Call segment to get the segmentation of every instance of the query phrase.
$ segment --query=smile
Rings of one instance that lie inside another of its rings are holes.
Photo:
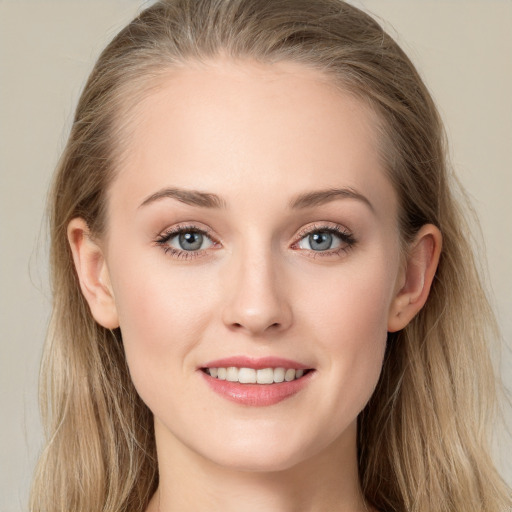
[[[270,368],[257,369],[245,367],[239,368],[231,366],[232,367],[215,367],[202,369],[204,372],[214,378],[231,382],[238,382],[242,384],[270,384],[288,382],[301,378],[308,370],[290,368],[286,369],[281,367],[275,368]]]
[[[240,356],[212,361],[199,368],[200,372],[209,388],[217,394],[230,401],[247,406],[270,406],[278,403],[297,394],[311,382],[316,373],[314,369],[295,361],[272,357],[256,359]]]

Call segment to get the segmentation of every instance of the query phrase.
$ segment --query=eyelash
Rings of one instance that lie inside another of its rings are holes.
[[[341,246],[335,249],[322,251],[317,251],[309,250],[310,254],[310,257],[314,258],[323,257],[336,256],[347,252],[354,247],[357,242],[354,236],[347,229],[337,225],[314,224],[314,225],[306,227],[297,234],[297,241],[292,244],[292,248],[298,248],[298,244],[305,238],[315,233],[327,233],[335,235],[339,238],[342,244]]]
[[[177,249],[168,245],[168,242],[176,236],[188,232],[198,233],[206,237],[211,240],[214,246],[221,243],[215,238],[210,230],[198,227],[194,225],[179,225],[171,228],[158,235],[155,241],[155,245],[161,247],[165,254],[169,254],[172,257],[185,260],[202,257],[208,255],[208,249],[204,249],[192,251],[188,251]],[[291,246],[292,249],[299,250],[298,244],[306,237],[315,233],[327,233],[335,235],[339,238],[342,243],[340,247],[333,250],[317,251],[307,250],[312,258],[334,256],[336,256],[349,251],[357,242],[353,235],[347,230],[338,225],[334,225],[314,224],[316,225],[306,227],[297,234],[297,240]]]
[[[194,225],[179,225],[171,228],[158,235],[155,241],[155,244],[161,247],[166,255],[167,253],[172,257],[186,260],[194,258],[202,257],[207,255],[207,250],[203,249],[194,251],[188,251],[177,249],[167,244],[171,239],[180,234],[189,232],[198,233],[206,237],[212,241],[214,245],[220,244],[213,235],[210,230],[198,227]]]

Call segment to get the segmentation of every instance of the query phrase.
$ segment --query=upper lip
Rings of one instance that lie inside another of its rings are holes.
[[[229,367],[246,368],[258,369],[271,368],[298,369],[311,369],[311,367],[293,360],[271,356],[259,358],[254,358],[246,356],[233,356],[229,357],[210,361],[201,366],[201,368],[225,368]]]

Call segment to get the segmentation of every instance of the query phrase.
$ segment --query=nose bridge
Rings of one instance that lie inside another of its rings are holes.
[[[292,319],[292,314],[281,269],[281,263],[278,254],[268,242],[248,244],[233,252],[228,272],[226,291],[227,295],[223,321],[229,328],[241,330],[254,335],[262,334],[267,331],[282,331],[290,326]]]

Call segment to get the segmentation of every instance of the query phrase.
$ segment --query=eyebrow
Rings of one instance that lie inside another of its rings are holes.
[[[348,187],[346,188],[333,188],[301,194],[292,200],[290,204],[292,209],[302,209],[325,204],[338,199],[354,199],[362,202],[369,207],[372,212],[376,212],[370,201],[363,195],[352,188]]]
[[[207,208],[226,208],[226,201],[218,195],[194,190],[188,190],[177,188],[164,188],[149,196],[143,201],[139,207],[142,207],[160,200],[166,198],[174,199],[189,205]],[[354,199],[362,202],[368,206],[372,212],[375,212],[374,208],[370,201],[363,195],[352,188],[348,187],[346,188],[333,188],[300,194],[293,199],[290,203],[291,209],[303,209],[311,207],[318,206],[340,199]]]
[[[165,198],[171,198],[192,206],[197,206],[207,208],[225,208],[226,204],[224,200],[215,194],[202,192],[194,190],[188,190],[176,188],[164,188],[146,198],[139,207],[142,207]]]

